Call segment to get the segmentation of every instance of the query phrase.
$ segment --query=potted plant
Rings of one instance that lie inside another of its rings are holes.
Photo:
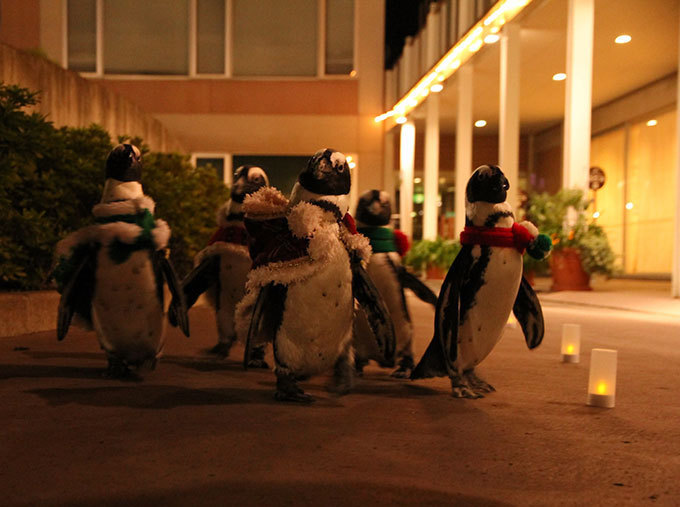
[[[593,221],[588,221],[586,212],[589,202],[581,189],[563,189],[553,195],[543,193],[530,195],[527,218],[535,224],[541,232],[550,235],[553,241],[553,250],[549,259],[553,282],[552,290],[590,290],[590,276],[595,273],[610,276],[615,273],[615,256],[609,244],[604,230]]]
[[[427,277],[431,279],[443,279],[461,248],[460,242],[454,240],[446,239],[439,237],[435,240],[419,240],[415,241],[403,260],[404,265],[412,267],[417,272],[425,272]]]

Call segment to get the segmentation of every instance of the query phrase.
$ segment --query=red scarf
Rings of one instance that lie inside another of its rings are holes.
[[[247,246],[248,244],[248,234],[244,226],[227,226],[218,228],[209,240],[208,245],[211,245],[216,242],[224,242]]]
[[[522,255],[526,248],[534,239],[531,233],[523,226],[515,222],[511,228],[491,227],[466,226],[460,235],[460,240],[462,245],[481,245],[486,246],[509,247],[517,249]]]

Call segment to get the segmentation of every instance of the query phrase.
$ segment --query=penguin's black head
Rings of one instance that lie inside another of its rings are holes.
[[[499,167],[494,165],[483,165],[476,169],[468,181],[466,189],[466,200],[471,203],[479,201],[493,203],[501,203],[506,200],[509,183],[507,179]]]
[[[355,216],[356,220],[364,224],[371,226],[383,226],[389,223],[391,216],[391,208],[389,196],[386,192],[382,192],[378,190],[369,190],[360,196],[357,206]]]
[[[263,186],[269,186],[268,176],[261,167],[253,165],[244,165],[237,168],[233,176],[233,184],[231,190],[231,199],[236,202],[242,203],[246,195],[253,193]]]
[[[134,181],[141,182],[142,159],[140,151],[136,146],[129,144],[120,144],[113,149],[109,154],[106,163],[106,179],[112,178],[119,181],[128,182]]]
[[[344,154],[331,149],[325,149],[317,152],[312,156],[308,162],[306,169],[301,172],[298,178],[300,185],[310,192],[322,195],[344,195],[349,193],[351,183],[349,167]]]

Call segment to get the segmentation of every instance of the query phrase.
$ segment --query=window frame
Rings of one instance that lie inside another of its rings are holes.
[[[224,163],[223,181],[225,185],[231,188],[233,181],[233,154],[225,152],[193,152],[190,157],[190,161],[193,167],[197,167],[197,159],[207,158],[218,159],[223,159]]]
[[[198,34],[197,19],[198,0],[189,0],[188,66],[189,72],[185,75],[137,74],[116,74],[104,72],[104,0],[95,0],[96,18],[96,27],[95,72],[78,72],[82,76],[88,78],[151,80],[165,79],[180,80],[197,79],[270,80],[302,80],[319,79],[323,80],[356,79],[359,74],[358,55],[359,32],[358,27],[358,15],[360,0],[354,0],[353,19],[353,71],[349,74],[326,74],[326,30],[327,0],[317,0],[317,18],[318,26],[316,74],[307,76],[283,76],[279,75],[263,76],[232,76],[233,60],[232,56],[233,44],[233,0],[225,0],[225,52],[224,73],[197,73]],[[64,2],[62,21],[64,35],[62,52],[64,67],[68,69],[68,0]]]

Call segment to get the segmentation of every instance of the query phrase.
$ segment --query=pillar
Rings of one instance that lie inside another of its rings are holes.
[[[413,121],[408,121],[401,126],[400,139],[400,224],[400,230],[412,240],[413,231],[412,223],[413,199],[413,185],[415,154],[415,126]]]
[[[465,188],[472,171],[473,121],[473,65],[469,62],[458,70],[457,75],[458,92],[457,97],[456,142],[455,185],[455,201],[454,205],[455,217],[454,225],[456,238],[465,226]]]
[[[499,123],[499,164],[509,181],[510,185],[507,200],[514,209],[518,208],[519,158],[520,128],[519,106],[520,94],[520,28],[518,24],[511,23],[505,26],[501,37],[500,60],[500,100]]]
[[[575,188],[588,189],[590,159],[592,70],[594,11],[594,0],[569,0],[567,38],[567,74],[565,98],[564,144],[563,159],[563,176],[562,183],[564,188]]]

